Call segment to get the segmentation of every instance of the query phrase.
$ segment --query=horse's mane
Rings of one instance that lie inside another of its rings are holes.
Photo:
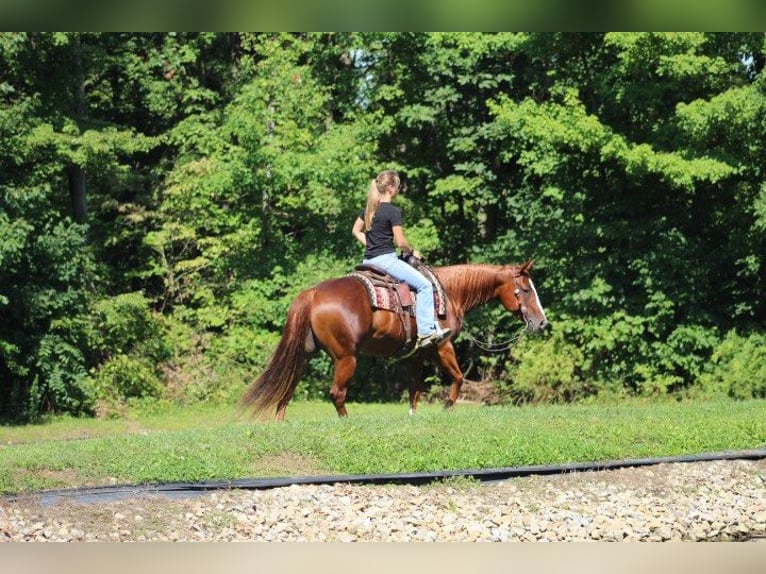
[[[492,299],[497,285],[497,274],[502,266],[487,264],[462,264],[435,268],[434,271],[444,287],[450,299],[467,311],[474,309]]]

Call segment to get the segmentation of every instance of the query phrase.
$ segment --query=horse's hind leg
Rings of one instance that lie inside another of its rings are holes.
[[[406,365],[408,380],[409,402],[409,414],[411,415],[415,414],[422,386],[423,363],[421,359],[411,359]]]
[[[343,417],[348,415],[345,405],[348,384],[353,376],[357,362],[355,355],[341,358],[335,360],[335,370],[333,384],[330,390],[330,394],[333,400],[338,416]]]

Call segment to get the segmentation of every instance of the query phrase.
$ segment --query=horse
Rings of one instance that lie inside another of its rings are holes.
[[[334,364],[334,374],[330,394],[338,415],[344,418],[348,413],[345,405],[348,385],[354,375],[359,355],[396,358],[402,355],[415,326],[415,319],[387,310],[374,309],[370,303],[365,286],[351,275],[326,280],[300,292],[290,306],[281,338],[264,371],[246,390],[241,402],[242,408],[254,411],[254,416],[276,408],[276,420],[283,421],[286,408],[311,357],[321,349],[330,356]],[[449,395],[444,405],[447,410],[454,405],[464,380],[452,342],[462,329],[464,316],[473,309],[497,299],[505,309],[518,317],[530,332],[541,331],[549,325],[530,274],[533,263],[531,259],[522,265],[463,264],[431,268],[447,295],[446,318],[440,322],[452,330],[449,339],[435,347],[425,348],[404,359],[408,377],[409,413],[416,413],[420,391],[424,360],[435,361],[451,380]]]

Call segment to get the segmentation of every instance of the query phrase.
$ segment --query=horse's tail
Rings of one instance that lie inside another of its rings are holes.
[[[300,293],[293,302],[288,312],[287,319],[282,335],[277,347],[273,353],[265,370],[246,390],[241,403],[243,409],[252,409],[256,416],[265,411],[286,405],[292,397],[295,389],[316,347],[310,325],[310,309],[315,290],[309,289]]]

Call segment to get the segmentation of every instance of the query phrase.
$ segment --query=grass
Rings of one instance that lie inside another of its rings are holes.
[[[627,459],[766,447],[766,400],[732,401],[646,403],[629,401],[611,405],[488,407],[460,404],[449,413],[436,405],[423,405],[416,416],[410,417],[404,404],[380,405],[350,404],[348,419],[338,419],[330,403],[291,403],[285,423],[251,421],[229,406],[202,406],[134,411],[127,420],[102,421],[64,418],[25,427],[0,427],[0,493],[18,493],[50,488],[130,483],[134,484],[296,475],[390,473],[505,467],[524,465]]]

